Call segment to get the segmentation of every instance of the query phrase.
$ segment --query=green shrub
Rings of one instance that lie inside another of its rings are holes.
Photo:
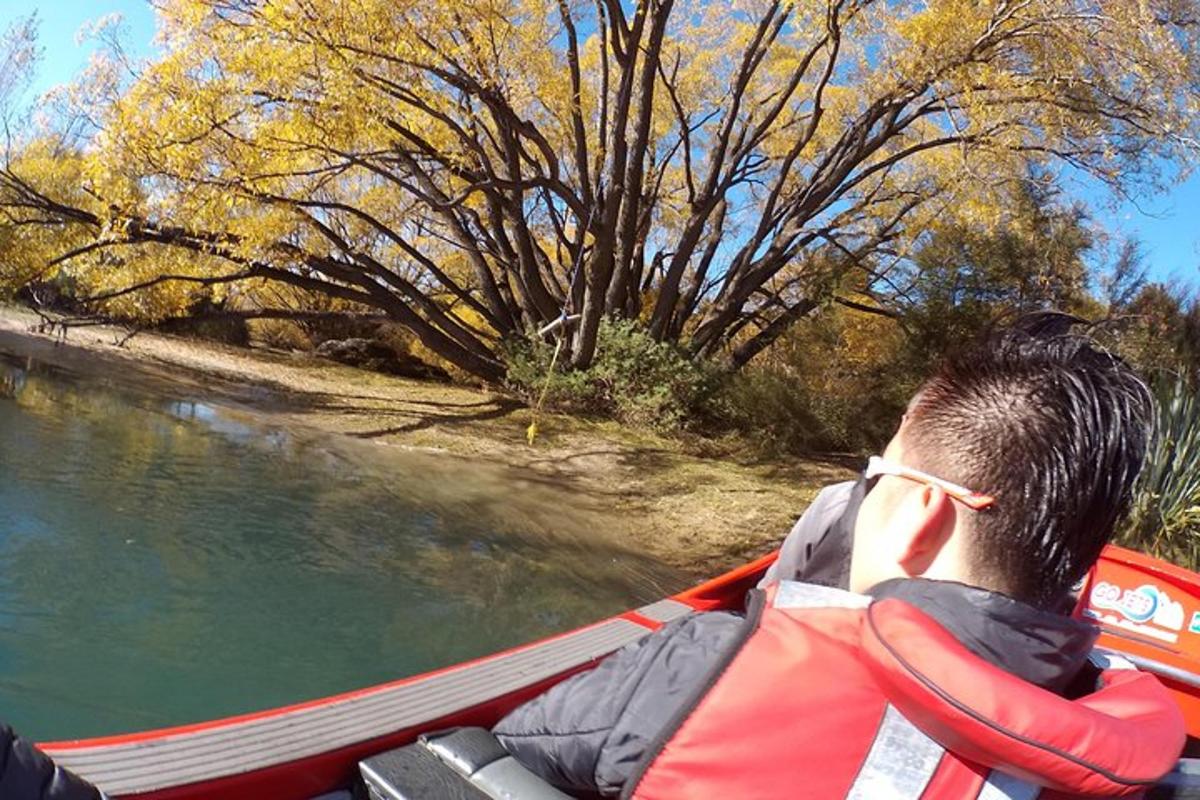
[[[740,372],[728,377],[710,406],[719,423],[742,434],[770,455],[835,451],[861,453],[879,451],[893,435],[908,400],[927,370],[928,353],[911,347],[909,334],[891,319],[832,304],[801,321]]]
[[[546,406],[570,413],[618,419],[631,424],[667,431],[681,430],[713,385],[711,374],[690,360],[674,345],[655,341],[637,322],[605,319],[599,326],[596,355],[591,366],[584,370],[568,369],[562,356],[553,374],[548,376],[554,348],[549,343],[524,341],[510,346],[506,354],[509,387],[528,402],[535,403],[546,385]]]
[[[1135,487],[1134,502],[1118,538],[1119,543],[1193,569],[1200,565],[1200,398],[1184,378],[1162,380],[1157,388],[1156,434]]]
[[[873,391],[866,383],[853,387],[858,391],[830,391],[842,387],[814,386],[809,382],[774,364],[758,367],[752,366],[743,372],[728,377],[711,403],[711,411],[719,424],[742,433],[768,452],[796,454],[831,451],[865,453],[880,451],[894,432],[904,408],[904,390]]]
[[[515,340],[507,344],[504,354],[507,369],[506,382],[509,389],[530,405],[536,403],[544,389],[546,406],[551,409],[588,416],[603,416],[611,413],[611,409],[605,407],[587,372],[567,369],[562,356],[554,371],[550,374],[550,366],[553,356],[554,346],[541,341]]]

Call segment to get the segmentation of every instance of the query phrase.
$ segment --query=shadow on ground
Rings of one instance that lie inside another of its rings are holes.
[[[499,419],[508,416],[524,405],[511,399],[499,398],[492,401],[474,404],[442,404],[434,402],[421,403],[426,413],[417,415],[417,419],[401,425],[366,431],[349,432],[351,436],[363,439],[371,439],[385,436],[409,433],[437,426],[451,427]],[[413,412],[402,408],[394,409],[371,409],[366,412],[373,415],[386,414],[413,416]],[[467,413],[455,413],[454,409],[476,408],[480,410]],[[401,405],[410,405],[410,401],[402,401]],[[354,409],[346,409],[347,413],[354,413]]]

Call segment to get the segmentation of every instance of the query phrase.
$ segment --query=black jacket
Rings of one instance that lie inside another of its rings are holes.
[[[645,751],[708,677],[725,652],[736,643],[743,623],[741,614],[713,612],[689,615],[606,658],[595,670],[577,675],[511,712],[493,731],[509,751],[528,768],[567,792],[618,795]],[[1097,635],[1095,627],[1068,617],[1039,610],[999,594],[956,583],[924,580],[891,580],[871,591],[873,597],[897,597],[928,613],[976,655],[1031,682],[1060,693],[1072,694],[1069,684],[1078,677],[1086,685],[1089,679],[1083,667]],[[828,585],[844,581],[839,557],[824,558],[823,549],[849,554],[848,537],[853,525],[837,524],[857,511],[852,483],[826,488],[793,530],[769,579],[808,578],[807,571]]]
[[[0,797],[4,800],[101,800],[105,797],[98,789],[72,773],[55,765],[52,760],[27,741],[21,738],[8,726],[0,724]]]

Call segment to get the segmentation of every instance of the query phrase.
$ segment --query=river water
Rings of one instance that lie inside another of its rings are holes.
[[[211,404],[122,383],[119,377],[77,374],[0,353],[0,718],[29,738],[58,740],[185,723],[295,702],[417,673],[576,626],[681,589],[683,577],[620,547],[607,534],[612,522],[572,493],[508,471],[285,427],[249,409]]]

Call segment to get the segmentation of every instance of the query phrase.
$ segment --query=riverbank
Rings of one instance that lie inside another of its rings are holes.
[[[763,553],[775,546],[822,485],[850,476],[841,461],[796,459],[765,461],[740,457],[738,443],[665,438],[617,425],[552,415],[541,420],[539,438],[532,447],[524,439],[530,411],[504,395],[462,387],[403,379],[343,366],[308,354],[237,348],[186,338],[144,332],[123,343],[126,331],[103,326],[71,328],[65,339],[35,331],[40,319],[22,308],[0,307],[0,350],[80,371],[101,372],[196,398],[251,407],[276,418],[279,424],[303,426],[388,446],[414,449],[509,466],[589,497],[603,498],[631,547],[702,578]]]

